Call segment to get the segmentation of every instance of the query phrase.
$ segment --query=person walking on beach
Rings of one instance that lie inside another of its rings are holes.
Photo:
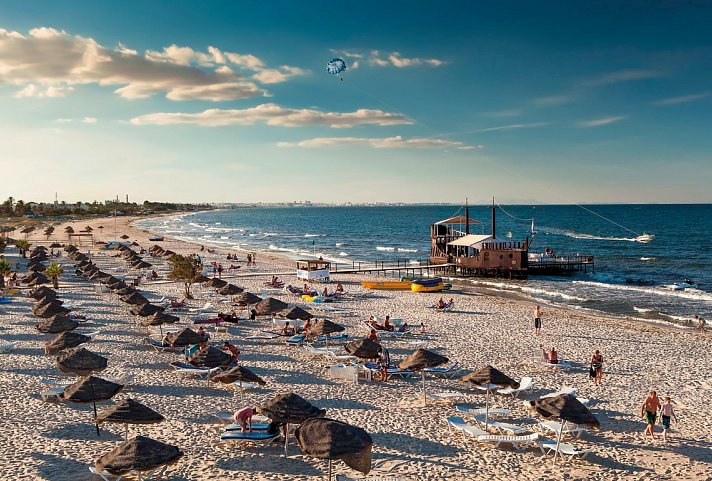
[[[388,369],[390,365],[390,358],[389,351],[384,347],[382,346],[378,348],[378,362],[380,370],[381,381],[385,383],[388,379]]]
[[[594,385],[600,385],[602,381],[603,366],[604,360],[602,355],[599,350],[596,350],[591,359],[591,373],[594,381]]]
[[[217,266],[218,277],[221,278],[223,270],[223,267],[219,262]]]
[[[697,328],[701,334],[704,334],[705,332],[706,321],[704,319],[697,315],[693,316],[697,322]]]
[[[251,264],[252,256],[251,254],[247,254],[247,266],[249,267]]]
[[[534,322],[535,334],[536,336],[540,335],[541,327],[542,324],[541,319],[541,313],[542,313],[541,309],[539,305],[537,305],[534,310]]]
[[[656,391],[650,391],[641,407],[641,415],[645,420],[647,425],[644,433],[644,440],[649,435],[651,436],[651,440],[655,440],[654,433],[654,428],[657,417],[657,412],[661,405],[659,398],[657,396]]]
[[[667,442],[667,433],[670,429],[670,425],[671,417],[675,420],[676,424],[678,422],[677,418],[672,406],[670,397],[665,395],[664,402],[660,409],[661,419],[661,423],[663,426],[663,440]]]

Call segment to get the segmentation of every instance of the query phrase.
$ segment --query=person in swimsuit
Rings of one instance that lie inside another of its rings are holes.
[[[388,369],[390,365],[390,358],[389,351],[383,347],[379,347],[378,352],[379,357],[378,358],[378,362],[380,373],[381,381],[385,383],[388,379]]]
[[[591,367],[594,374],[594,385],[600,385],[602,380],[602,371],[604,360],[602,355],[601,355],[599,350],[596,350],[594,354],[591,359]]]
[[[540,335],[541,327],[542,324],[541,319],[541,309],[539,305],[537,305],[534,310],[534,321],[535,335]]]
[[[241,425],[241,431],[244,433],[249,424],[249,432],[252,432],[252,418],[256,413],[256,408],[252,407],[246,407],[239,410],[234,414],[234,418],[237,423]]]
[[[654,434],[654,428],[657,417],[657,412],[659,409],[661,404],[659,399],[656,394],[656,391],[650,391],[641,407],[641,417],[645,418],[647,425],[644,433],[644,439],[649,434],[653,440],[655,439]]]
[[[670,397],[665,395],[664,402],[660,408],[661,418],[661,422],[663,426],[663,440],[667,442],[667,433],[670,428],[670,423],[671,417],[674,418],[675,422],[678,422],[677,418],[672,406]]]

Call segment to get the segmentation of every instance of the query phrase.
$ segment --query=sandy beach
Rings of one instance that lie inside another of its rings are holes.
[[[376,291],[365,297],[349,296],[333,304],[339,312],[311,311],[346,326],[350,341],[369,334],[363,322],[370,315],[403,319],[411,325],[426,324],[427,334],[382,339],[397,363],[414,350],[416,340],[464,367],[462,374],[490,364],[514,378],[533,377],[535,389],[518,397],[495,395],[491,406],[512,410],[504,420],[551,439],[522,402],[567,386],[576,387],[577,396],[590,399],[589,409],[599,420],[602,428],[565,441],[594,451],[586,459],[552,465],[552,457],[533,447],[524,451],[480,445],[447,428],[446,417],[458,415],[454,403],[484,408],[485,396],[458,380],[428,378],[428,389],[434,393],[460,393],[459,400],[431,401],[425,409],[419,405],[420,377],[357,384],[329,378],[325,368],[333,362],[308,356],[302,348],[286,346],[282,340],[245,340],[272,326],[268,319],[230,324],[226,332],[212,332],[211,343],[234,342],[241,350],[241,363],[267,380],[266,386],[238,395],[216,383],[177,374],[168,366],[179,355],[156,352],[143,342],[147,332],[114,293],[97,291],[94,283],[75,276],[72,262],[63,254],[57,261],[66,268],[60,280],[59,297],[91,320],[75,332],[100,332],[87,348],[109,358],[106,376],[132,375],[133,381],[115,399],[131,397],[165,415],[166,423],[130,427],[130,431],[180,447],[186,456],[160,473],[159,479],[184,480],[252,479],[259,480],[313,480],[326,478],[326,462],[304,455],[294,442],[287,458],[279,445],[239,447],[218,442],[222,428],[211,415],[219,411],[234,411],[245,405],[259,405],[279,393],[292,391],[327,411],[327,416],[364,428],[373,437],[373,469],[366,479],[426,480],[464,479],[533,479],[644,480],[712,479],[712,425],[709,400],[712,396],[712,336],[679,327],[636,323],[624,319],[596,318],[543,305],[543,334],[534,336],[531,304],[456,289],[445,295],[454,299],[455,310],[440,313],[428,308],[441,296],[399,291]],[[96,458],[112,449],[123,437],[123,426],[103,425],[100,438],[93,431],[91,405],[41,401],[40,392],[48,388],[41,379],[65,377],[55,366],[54,357],[44,354],[43,345],[53,336],[36,331],[37,319],[30,310],[33,300],[19,294],[0,307],[0,342],[18,341],[15,350],[0,355],[0,396],[4,421],[0,426],[0,479],[97,480],[88,470]],[[287,283],[298,285],[292,260],[267,253],[257,253],[257,266],[227,271],[222,277],[257,295],[265,290],[264,282],[274,273]],[[673,423],[669,439],[644,440],[640,406],[650,388],[671,397],[680,423]],[[140,291],[149,298],[181,298],[183,286],[165,280],[169,262],[144,255],[154,265],[160,280],[140,284]],[[159,244],[180,254],[199,253],[206,264],[216,260],[228,268],[227,252],[236,253],[243,262],[246,253],[210,246],[214,253],[200,252],[197,245],[167,238]],[[92,253],[95,264],[118,277],[128,272],[126,264],[116,253],[85,244],[79,250]],[[189,308],[212,303],[217,311],[230,311],[229,298],[196,284]],[[530,359],[541,356],[540,345],[557,348],[560,358],[572,363],[571,369],[555,371],[533,364]],[[150,233],[131,225],[133,218],[117,218],[117,231],[148,250]],[[113,218],[70,223],[77,231],[87,225],[93,227],[95,240],[114,240]],[[602,386],[594,386],[589,377],[589,358],[599,348],[606,361]],[[361,294],[366,291],[359,284],[366,276],[337,276],[348,293]],[[34,243],[67,242],[62,224],[49,239],[36,233],[28,238]],[[309,309],[314,306],[283,293],[269,293],[280,300]],[[337,461],[336,472],[357,479],[364,477]],[[193,315],[183,311],[178,327],[192,327]],[[8,247],[4,257],[24,264],[14,247]]]

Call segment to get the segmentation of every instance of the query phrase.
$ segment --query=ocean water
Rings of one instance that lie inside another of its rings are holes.
[[[497,208],[497,237],[519,240],[530,234],[533,215],[536,233],[530,252],[541,252],[547,247],[558,253],[584,253],[596,256],[595,271],[566,277],[532,277],[525,281],[509,281],[494,279],[473,279],[472,284],[489,289],[515,292],[549,303],[564,304],[572,308],[660,321],[683,321],[695,314],[708,318],[712,317],[712,205],[603,205],[586,207],[607,220],[576,206],[543,205],[534,207],[517,205]],[[351,264],[356,261],[391,260],[400,259],[416,262],[429,256],[429,227],[431,223],[465,211],[455,206],[379,206],[375,207],[330,207],[229,209],[141,220],[138,224],[142,227],[190,241],[243,250],[272,251],[295,257],[321,256],[332,261]],[[491,233],[491,209],[486,206],[472,206],[469,213],[481,223],[470,228],[472,233]],[[646,244],[635,242],[636,234],[655,234],[654,240]],[[693,281],[694,285],[683,284],[685,280]]]

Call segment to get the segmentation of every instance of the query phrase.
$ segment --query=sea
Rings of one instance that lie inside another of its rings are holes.
[[[684,324],[696,315],[712,319],[712,205],[505,205],[496,207],[496,237],[522,240],[531,233],[534,218],[534,235],[530,253],[550,248],[558,255],[578,253],[595,256],[595,271],[559,277],[531,277],[527,280],[471,279],[467,281],[477,288],[530,298],[536,302],[560,305],[573,309],[608,315],[625,316],[646,321]],[[414,205],[404,206],[271,207],[225,209],[140,220],[137,226],[187,241],[243,251],[269,251],[297,258],[321,257],[331,261],[350,265],[355,262],[403,260],[415,265],[429,257],[429,227],[433,222],[464,213],[464,208],[451,205]],[[491,206],[470,206],[470,216],[480,223],[471,227],[471,233],[491,234]],[[656,236],[648,243],[636,242],[635,237],[644,233]]]

